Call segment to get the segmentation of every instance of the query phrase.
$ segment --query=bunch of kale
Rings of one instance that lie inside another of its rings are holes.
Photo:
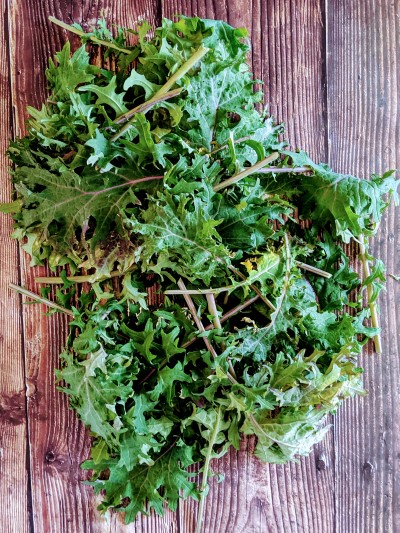
[[[50,63],[47,73],[51,94],[40,110],[29,108],[28,135],[11,143],[9,154],[14,164],[15,201],[2,207],[15,217],[15,237],[24,241],[33,263],[67,267],[71,277],[61,276],[66,290],[78,281],[90,281],[93,287],[77,301],[60,377],[73,407],[95,437],[91,457],[84,465],[94,471],[94,490],[105,492],[101,507],[125,510],[127,523],[151,506],[161,514],[165,500],[173,510],[181,496],[199,498],[203,507],[212,458],[223,456],[231,445],[238,449],[241,434],[258,436],[256,455],[265,462],[283,463],[305,453],[326,434],[325,418],[347,397],[363,393],[356,358],[367,340],[378,333],[378,328],[366,326],[384,279],[384,266],[377,259],[363,282],[352,268],[343,248],[352,238],[360,242],[364,267],[370,260],[364,242],[377,231],[381,215],[398,184],[390,173],[367,181],[335,173],[325,165],[317,165],[303,152],[289,152],[281,138],[282,131],[265,112],[259,112],[263,94],[254,90],[254,81],[245,59],[249,51],[245,30],[235,29],[223,22],[181,17],[176,23],[166,19],[150,39],[146,22],[138,26],[136,44],[130,44],[133,31],[120,29],[114,38],[103,22],[88,35],[77,25],[68,28],[82,37],[83,45],[71,56],[69,41]],[[111,69],[92,64],[85,43],[104,44]],[[187,467],[201,460],[202,484],[198,488]],[[148,284],[157,284],[158,305],[148,301]],[[90,274],[75,278],[82,268]],[[369,303],[362,301],[368,287]],[[117,289],[110,281],[119,278]]]

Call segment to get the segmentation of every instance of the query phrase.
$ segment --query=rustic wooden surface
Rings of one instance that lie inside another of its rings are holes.
[[[3,29],[0,39],[0,129],[1,201],[9,198],[10,188],[4,151],[11,136],[23,134],[26,104],[38,106],[46,94],[44,71],[48,57],[60,48],[68,34],[48,23],[48,16],[90,25],[103,13],[110,22],[130,26],[140,17],[158,23],[161,17],[179,13],[224,19],[235,25],[249,27],[254,48],[251,57],[256,77],[265,81],[266,99],[274,116],[286,123],[290,145],[307,149],[315,159],[328,161],[334,169],[364,176],[399,166],[400,125],[397,117],[400,77],[398,62],[400,55],[400,0],[333,0],[329,1],[293,0],[103,0],[57,1],[1,0],[0,24]],[[205,533],[367,533],[400,531],[400,404],[399,317],[395,310],[400,298],[399,285],[389,278],[386,296],[381,297],[381,318],[385,351],[380,357],[369,352],[362,357],[369,397],[348,401],[333,421],[333,429],[310,457],[301,459],[298,465],[276,466],[262,465],[250,455],[254,442],[244,441],[240,452],[231,452],[213,465],[215,470],[226,473],[223,484],[212,482],[206,510]],[[139,518],[134,525],[124,526],[116,515],[101,517],[96,510],[97,501],[90,488],[83,485],[79,463],[87,456],[89,443],[85,430],[68,408],[66,398],[56,390],[53,375],[66,333],[66,322],[59,316],[46,317],[38,306],[22,306],[19,298],[7,289],[9,282],[18,282],[34,289],[33,277],[39,271],[29,269],[29,261],[9,237],[10,220],[1,215],[0,306],[0,527],[2,533],[131,533],[192,532],[196,510],[194,502],[181,502],[177,513]],[[400,215],[391,208],[374,243],[374,252],[386,260],[389,273],[400,274]]]

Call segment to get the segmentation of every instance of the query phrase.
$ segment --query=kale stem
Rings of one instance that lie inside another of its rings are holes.
[[[279,157],[279,152],[273,152],[272,154],[248,168],[226,180],[225,180],[214,186],[213,190],[216,192],[222,189],[232,185],[236,183],[246,177],[257,172],[264,167],[269,163],[275,160]]]
[[[214,294],[218,294],[229,291],[235,287],[232,285],[218,288],[196,289],[172,289],[164,291],[164,295],[201,295]]]
[[[180,79],[201,59],[202,59],[209,49],[201,45],[196,51],[169,79],[157,92],[152,98],[156,98],[167,93],[179,79]]]
[[[366,247],[364,237],[363,235],[359,235],[358,238],[359,245],[360,255],[362,261],[363,269],[363,276],[365,281],[371,274],[370,265],[367,256]],[[366,286],[367,290],[368,305],[370,310],[372,327],[379,328],[379,322],[377,310],[376,303],[372,301],[373,291],[372,284],[368,283]],[[379,333],[373,337],[374,342],[375,352],[380,354],[382,351],[382,346],[381,337]]]
[[[182,92],[182,88],[178,88],[170,91],[162,95],[157,98],[154,96],[149,100],[139,105],[120,116],[114,121],[117,124],[123,123],[129,119],[137,113],[144,113],[148,111],[152,107],[158,103],[168,100],[177,96]]]
[[[190,312],[197,327],[200,332],[205,332],[204,326],[201,320],[198,316],[194,303],[191,297],[188,293],[185,285],[182,279],[178,279],[178,284],[179,288],[183,291],[182,293]],[[215,350],[209,341],[206,337],[202,337],[205,344],[211,354],[215,359],[217,356]]]
[[[61,21],[52,16],[48,16],[49,20],[53,23],[68,31],[77,35],[81,37],[84,37],[96,44],[108,47],[114,49],[119,52],[126,54],[131,54],[132,50],[120,47],[111,42],[100,39],[96,36],[87,34],[87,33]]]
[[[263,169],[261,169],[257,172],[262,173],[272,173],[276,174],[283,173],[300,173],[309,172],[311,169],[308,167],[302,166],[304,167],[271,167],[273,166]]]
[[[296,266],[302,269],[328,279],[332,277],[332,274],[328,272],[308,264],[302,262],[296,261],[295,262]]]
[[[221,324],[228,320],[230,318],[254,303],[256,301],[259,299],[259,295],[257,295],[247,300],[228,311],[224,314],[222,316],[220,320]],[[206,328],[207,329],[211,329],[211,325]]]
[[[54,276],[50,276],[48,277],[35,277],[34,279],[35,283],[44,284],[64,284],[64,279],[60,277]],[[92,283],[94,282],[94,275],[93,274],[89,275],[67,276],[66,279],[71,282],[74,282],[78,284],[87,282]],[[119,277],[123,276],[126,272],[122,273],[119,271],[112,271],[107,279],[112,278]]]
[[[215,298],[213,294],[208,293],[206,296],[209,311],[212,316],[212,320],[213,324],[216,329],[220,329],[222,328],[220,320],[218,314]]]
[[[213,450],[218,434],[220,428],[221,412],[221,407],[219,407],[217,412],[217,416],[214,427],[210,435],[210,439],[208,448],[203,469],[202,483],[200,489],[200,498],[198,514],[197,516],[196,533],[202,533],[202,528],[204,516],[206,491],[208,478],[209,476],[210,463],[212,456]]]
[[[221,322],[219,318],[215,298],[213,294],[207,294],[206,297],[209,311],[213,318],[212,319],[213,324],[216,329],[222,329]],[[228,363],[229,369],[230,374],[236,379],[236,375],[231,361],[232,360],[228,359]],[[221,343],[221,347],[224,352],[225,349],[225,343]]]
[[[279,299],[278,304],[275,311],[271,316],[271,320],[270,324],[266,328],[266,332],[270,331],[276,322],[278,316],[282,308],[283,302],[289,287],[290,280],[291,264],[291,257],[289,239],[287,234],[285,232],[284,238],[285,242],[286,254],[286,269],[285,273],[284,282],[281,295]]]
[[[38,295],[37,294],[17,285],[10,283],[9,288],[21,294],[31,298],[35,300],[36,302],[41,303],[49,307],[57,310],[74,318],[73,312],[53,302]]]
[[[252,304],[259,299],[258,294],[252,298],[235,307],[223,314],[220,320],[221,324],[225,322],[230,318]],[[197,337],[193,337],[193,338],[185,342],[182,346],[182,348],[187,348],[194,343],[197,339]],[[213,324],[210,324],[204,328],[207,331],[213,329]]]
[[[167,358],[166,360],[165,358],[160,364],[158,368],[154,367],[148,373],[145,377],[141,379],[141,380],[138,384],[138,386],[140,386],[144,383],[149,379],[150,379],[152,375],[163,368],[168,362]]]
[[[278,167],[270,167],[263,169],[258,170],[259,173],[273,173],[277,174],[282,173],[299,173],[310,172],[311,168],[306,166],[296,167]],[[234,140],[233,139],[233,144],[239,144],[253,139],[251,135],[250,135]],[[210,152],[209,155],[213,155],[229,147],[228,142]]]
[[[192,56],[184,63],[181,66],[168,80],[154,95],[146,104],[149,105],[157,102],[170,91],[170,90],[177,82],[180,79],[209,51],[209,49],[201,45]],[[120,137],[131,127],[134,120],[136,119],[134,115],[119,131],[112,136],[110,140],[113,141],[117,140]]]
[[[227,292],[246,285],[248,282],[247,278],[243,275],[243,281],[239,282],[235,285],[230,285],[222,287],[217,288],[197,289],[170,289],[165,291],[164,294],[167,295],[212,295],[216,294],[217,295],[224,292]],[[248,286],[254,288],[253,284]],[[268,299],[269,304],[267,305],[272,305]],[[273,306],[273,310],[275,309]]]
[[[186,302],[196,324],[200,332],[205,332],[205,328],[197,314],[193,301],[190,295],[185,292],[183,295]],[[207,348],[210,352],[213,357],[216,358],[217,354],[211,344],[206,337],[202,337],[205,344]],[[238,383],[229,370],[227,376],[230,381],[233,385]],[[178,286],[184,291],[186,291],[185,285],[182,279],[178,279]]]
[[[164,294],[167,295],[212,295],[230,291],[246,285],[248,284],[248,278],[239,271],[233,268],[229,267],[236,274],[244,281],[239,282],[235,285],[230,285],[222,287],[217,288],[197,289],[187,289],[185,286],[185,289],[170,289],[165,291]],[[276,309],[271,302],[265,297],[262,294],[253,284],[249,284],[249,285],[268,306],[274,311]]]

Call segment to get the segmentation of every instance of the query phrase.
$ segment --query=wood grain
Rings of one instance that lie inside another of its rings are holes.
[[[336,170],[350,172],[366,178],[372,173],[380,173],[390,168],[398,168],[400,163],[398,103],[399,91],[399,59],[400,6],[398,2],[376,2],[369,0],[361,1],[336,2],[328,10],[328,89],[329,161]],[[400,363],[399,354],[400,318],[396,308],[400,301],[399,284],[388,278],[387,292],[380,299],[384,350],[382,356],[373,355],[370,350],[362,358],[361,364],[365,369],[365,386],[370,392],[366,398],[347,402],[335,422],[336,486],[337,532],[349,533],[364,531],[394,532],[400,529],[399,472],[400,445],[399,378]],[[400,273],[400,226],[399,211],[389,208],[372,248],[373,253],[385,259],[389,273]]]
[[[326,160],[325,99],[323,79],[325,75],[325,41],[324,14],[318,3],[273,0],[268,2],[256,1],[245,3],[238,1],[223,2],[174,0],[163,2],[162,16],[172,17],[176,13],[212,18],[220,18],[234,25],[249,27],[252,46],[252,61],[255,77],[261,79],[265,85],[266,102],[271,102],[270,109],[279,122],[286,122],[287,133],[293,147],[300,146],[308,151],[318,160]],[[334,531],[333,466],[332,434],[331,433],[309,458],[301,460],[299,464],[286,466],[264,465],[252,456],[254,441],[243,442],[241,452],[230,451],[228,455],[214,463],[214,470],[225,473],[225,481],[219,484],[213,479],[206,505],[205,533],[296,532],[304,531],[328,533]],[[197,511],[197,506],[192,500],[180,504],[180,531],[193,532]]]
[[[10,238],[13,223],[8,216],[0,215],[0,248],[1,252],[0,267],[0,420],[0,501],[2,505],[0,524],[2,533],[11,533],[17,530],[13,529],[17,523],[20,533],[28,532],[30,517],[30,494],[28,482],[28,463],[27,420],[25,390],[25,374],[21,326],[21,305],[19,296],[11,292],[8,286],[10,282],[19,283],[18,263],[19,259],[18,244]],[[0,38],[0,63],[2,67],[2,74],[0,78],[0,166],[0,202],[8,202],[11,196],[11,187],[8,163],[5,153],[12,133],[11,114],[11,96],[9,72],[9,53],[7,45],[8,31],[8,13],[7,2],[1,1],[0,25],[3,29]]]

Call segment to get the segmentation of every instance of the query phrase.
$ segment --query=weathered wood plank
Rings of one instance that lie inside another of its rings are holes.
[[[59,364],[58,356],[67,335],[67,321],[63,316],[55,315],[48,317],[44,315],[45,309],[35,305],[24,306],[23,322],[29,395],[28,404],[29,432],[33,507],[33,524],[35,532],[42,533],[56,532],[69,533],[95,532],[104,533],[162,531],[176,531],[176,515],[167,512],[164,518],[154,517],[138,519],[136,525],[124,526],[119,515],[101,517],[96,509],[99,499],[94,496],[92,489],[80,483],[87,476],[79,469],[79,464],[88,457],[89,441],[87,433],[72,411],[68,409],[67,398],[55,388],[54,370]],[[45,70],[48,58],[61,48],[68,36],[66,32],[48,23],[48,16],[52,15],[69,23],[74,21],[90,26],[101,16],[105,16],[109,22],[131,27],[139,18],[145,18],[152,23],[157,19],[157,5],[147,0],[133,2],[94,1],[60,4],[50,1],[38,3],[28,3],[21,0],[14,3],[10,19],[11,29],[11,42],[14,60],[12,65],[13,103],[15,110],[15,128],[17,135],[23,134],[26,115],[26,105],[40,106],[46,95]],[[38,290],[34,283],[34,276],[46,274],[43,268],[30,269],[27,257],[22,256],[22,283],[32,290]],[[17,271],[17,260],[13,257],[9,259],[10,271]],[[28,512],[22,512],[21,526],[12,531],[23,531],[22,520],[27,520]],[[20,487],[24,479],[21,471],[15,470]],[[20,508],[26,493],[13,501]],[[13,249],[7,242],[7,249],[10,254]],[[6,276],[2,281],[2,287],[7,281]],[[11,327],[7,335],[13,334]],[[21,369],[20,382],[23,377]]]
[[[0,215],[0,247],[1,251],[0,270],[0,322],[2,326],[0,332],[0,500],[3,504],[0,519],[0,530],[5,533],[11,533],[15,531],[28,532],[30,515],[27,434],[27,423],[25,393],[24,364],[21,325],[21,307],[19,295],[11,292],[8,285],[19,281],[19,274],[18,270],[19,254],[17,243],[10,238],[12,223],[9,216]],[[11,189],[8,161],[5,154],[12,133],[11,114],[11,91],[9,75],[10,57],[7,41],[8,33],[8,13],[7,2],[1,1],[0,25],[4,30],[0,37],[0,62],[3,74],[0,79],[0,114],[2,118],[0,122],[0,202],[10,201]]]
[[[286,123],[288,137],[293,148],[299,146],[309,151],[317,160],[326,160],[325,133],[324,55],[325,31],[323,26],[324,14],[318,3],[281,0],[243,2],[238,0],[229,2],[172,0],[163,2],[162,15],[170,17],[177,13],[224,19],[233,25],[248,27],[252,43],[252,60],[255,76],[265,83],[266,102],[271,102],[269,108],[277,120]],[[333,532],[333,454],[331,433],[310,458],[302,459],[298,465],[279,466],[262,464],[250,454],[254,445],[253,441],[243,442],[240,453],[232,451],[220,460],[214,462],[214,471],[225,473],[225,480],[219,484],[213,479],[206,504],[205,533],[270,532]],[[180,527],[183,532],[193,532],[198,507],[194,502],[188,501],[180,505]]]
[[[330,163],[336,170],[350,172],[366,178],[372,173],[378,173],[390,168],[399,167],[399,140],[398,97],[399,78],[398,61],[400,51],[399,35],[400,29],[400,4],[396,2],[367,0],[363,2],[352,1],[328,3],[328,110]],[[361,364],[366,370],[364,380],[370,396],[347,403],[335,423],[336,479],[336,531],[346,533],[365,531],[397,531],[400,526],[399,475],[400,442],[399,381],[399,346],[400,318],[396,308],[400,301],[399,285],[389,278],[386,292],[380,299],[384,351],[382,355],[372,355],[372,349],[362,357]],[[386,261],[388,273],[400,273],[400,214],[391,207],[374,242],[372,252]]]

